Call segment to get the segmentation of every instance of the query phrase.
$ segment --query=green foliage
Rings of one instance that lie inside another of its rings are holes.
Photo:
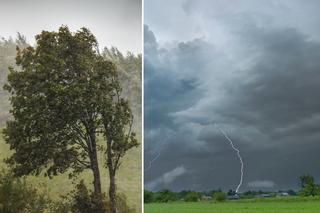
[[[109,185],[109,189],[110,209],[112,213],[116,213],[116,188],[115,177],[118,170],[121,164],[121,159],[125,156],[126,152],[134,147],[138,147],[139,144],[136,138],[135,132],[133,132],[133,114],[128,101],[121,94],[121,88],[120,84],[116,84],[112,86],[114,90],[109,99],[105,98],[99,99],[99,111],[101,114],[101,119],[102,127],[101,131],[105,137],[106,145],[106,164],[108,168],[110,181]],[[117,79],[113,78],[112,82],[117,82]]]
[[[71,209],[71,205],[70,203],[63,200],[58,200],[60,201],[51,201],[50,206],[50,211],[48,212],[53,213],[70,213]]]
[[[301,185],[301,189],[299,193],[302,196],[311,196],[320,195],[318,194],[320,191],[319,186],[315,184],[314,179],[311,175],[303,175],[299,177],[299,178]]]
[[[169,202],[176,201],[177,199],[177,197],[174,192],[172,192],[169,190],[163,190],[157,193],[156,194],[155,198],[155,202]]]
[[[30,212],[35,213],[42,213],[49,209],[50,205],[49,205],[51,201],[42,194],[39,194],[36,189],[30,186],[26,183],[25,179],[18,178],[14,178],[12,174],[2,171],[0,174],[0,212],[7,213],[15,213],[19,212],[24,213]]]
[[[6,39],[2,38],[1,40],[0,38],[0,125],[3,125],[8,120],[10,116],[9,115],[10,104],[8,98],[9,100],[9,93],[3,90],[3,85],[6,83],[9,70],[8,69],[9,66],[15,66],[16,48],[17,46],[21,48],[23,48],[27,46],[26,40],[25,39],[22,35],[18,33],[16,38],[18,39],[14,40],[12,38]]]
[[[127,200],[126,196],[123,194],[117,194],[116,199],[116,206],[117,212],[122,213],[134,213],[136,212],[135,209],[129,206]]]
[[[299,177],[301,188],[303,188],[309,185],[314,185],[314,178],[310,175],[306,174],[308,175],[303,175]]]
[[[77,184],[75,189],[71,194],[71,198],[73,199],[69,202],[73,205],[72,206],[71,208],[73,213],[102,213],[109,212],[110,204],[110,202],[106,196],[103,193],[102,198],[96,198],[96,195],[89,190],[87,188],[82,179],[79,184]],[[126,196],[123,194],[118,194],[116,198],[116,210],[121,213],[135,213],[135,209],[130,207],[129,206],[127,202]],[[101,202],[102,200],[102,203],[98,203]]]
[[[141,103],[142,93],[141,88],[142,74],[141,69],[142,71],[141,60],[141,55],[136,56],[129,52],[124,56],[118,49],[114,47],[110,49],[105,48],[102,54],[105,58],[111,61],[116,64],[117,68],[118,78],[123,89],[122,92],[122,96],[129,100],[133,112],[137,117],[139,119],[135,119],[135,122],[140,121],[141,115]],[[139,122],[136,124],[140,125]]]
[[[90,163],[95,160],[95,132],[97,123],[95,116],[97,109],[96,96],[104,92],[108,94],[112,87],[109,81],[111,75],[115,75],[114,65],[98,56],[95,49],[97,44],[93,35],[85,27],[73,35],[67,27],[61,27],[58,32],[50,32],[44,31],[36,37],[37,44],[36,48],[28,47],[22,50],[18,48],[16,62],[21,70],[11,68],[8,77],[8,83],[5,87],[11,94],[12,113],[14,120],[7,122],[7,126],[4,132],[6,141],[15,152],[7,162],[13,166],[16,175],[34,174],[39,175],[42,169],[46,167],[46,174],[50,176],[65,172],[71,167],[76,174],[90,167]],[[101,91],[97,95],[96,91]]]
[[[99,213],[103,213],[107,212],[108,208],[109,208],[107,202],[108,204],[106,197],[102,195],[101,194],[102,198],[97,198],[95,194],[89,191],[83,181],[82,179],[78,185],[76,185],[76,189],[73,191],[71,195],[72,199],[72,206],[71,208],[73,213],[90,213],[94,212]],[[99,202],[104,202],[102,203]]]
[[[222,202],[226,200],[226,194],[223,192],[218,192],[220,191],[216,192],[213,194],[213,199],[218,202]]]
[[[154,201],[154,197],[153,192],[146,190],[144,190],[144,203],[150,203]]]
[[[66,98],[57,98],[48,93],[48,97],[52,96],[52,101],[47,103],[53,103],[55,98],[57,102],[49,107],[62,106],[56,109],[61,111],[56,113],[62,117],[72,118],[76,114],[81,115],[81,113],[76,113],[72,110],[65,108],[69,106],[63,102],[67,100],[72,101],[72,95],[79,95],[78,91],[84,91],[82,87],[74,89],[72,94],[71,85],[74,85],[78,82],[82,86],[86,84],[90,78],[84,79],[78,81],[73,81],[74,84],[69,80],[80,76],[76,75],[76,69],[84,68],[82,74],[86,73],[85,67],[93,66],[94,63],[89,63],[91,53],[95,52],[93,55],[100,57],[101,61],[107,62],[112,66],[104,70],[108,73],[109,68],[113,69],[112,82],[117,86],[118,92],[121,92],[121,97],[128,99],[135,115],[135,126],[140,129],[141,111],[141,55],[135,56],[129,52],[125,57],[119,52],[115,54],[109,54],[115,56],[111,58],[104,54],[100,56],[97,50],[97,44],[93,35],[85,28],[75,33],[70,33],[67,28],[63,27],[57,32],[43,32],[37,36],[37,41],[41,40],[40,44],[33,48],[28,46],[24,37],[18,34],[16,41],[9,39],[0,41],[0,68],[1,72],[0,85],[0,124],[9,119],[9,104],[7,100],[9,96],[8,91],[2,90],[2,85],[6,83],[8,71],[7,67],[10,66],[14,72],[24,72],[21,65],[16,65],[14,60],[16,56],[16,46],[18,46],[19,57],[23,58],[25,53],[31,52],[31,48],[37,51],[38,46],[42,46],[43,51],[38,53],[43,56],[43,60],[38,60],[36,66],[29,66],[29,78],[32,72],[37,72],[37,74],[41,74],[38,79],[46,86],[47,81],[51,81],[50,89],[57,92],[57,96],[61,94]],[[23,166],[24,160],[28,157],[27,153],[20,156],[21,166],[12,157],[6,161],[14,166],[16,175],[20,175],[28,173],[35,174],[40,174],[43,168],[49,176],[57,175],[66,171],[73,171],[66,168],[70,166],[76,174],[89,167],[89,161],[87,152],[75,149],[71,152],[64,152],[70,147],[74,148],[73,145],[66,145],[64,149],[60,144],[55,144],[56,148],[61,153],[55,157],[51,150],[46,148],[50,146],[53,150],[55,147],[50,145],[39,151],[39,155],[37,155],[35,150],[31,147],[28,147],[33,159],[27,159],[35,161],[43,152],[43,157],[37,160],[39,163],[37,169],[35,164],[28,161]],[[29,89],[37,80],[24,84],[24,79],[20,78],[21,88],[30,85],[26,89],[32,91],[28,94],[33,94],[40,97],[46,94],[46,89],[39,87],[40,83],[34,86],[34,92]],[[121,179],[117,178],[121,183],[120,190],[124,191],[127,186],[127,173],[130,172],[131,176],[133,171],[135,176],[140,167],[133,169],[125,167],[120,172]],[[133,190],[129,190],[130,202],[134,200],[138,209],[140,208],[140,196],[134,195],[140,192],[139,187],[134,186]],[[129,153],[130,157],[125,159],[125,163],[134,164],[128,161],[140,162],[139,149]],[[10,154],[16,151],[9,142],[9,144],[14,151],[1,155],[1,157],[6,157]],[[80,121],[75,124],[81,126],[82,133],[86,130],[84,126]],[[54,192],[60,190],[56,187],[49,192],[54,194],[54,196],[59,196]],[[89,170],[84,176],[88,182],[91,181],[89,175]],[[26,61],[31,61],[32,55],[27,54]],[[39,144],[35,141],[31,140],[35,149]],[[83,105],[79,105],[80,109],[73,105],[73,109],[80,110]],[[87,41],[92,43],[92,49],[90,49],[90,45],[86,45]],[[88,94],[94,94],[94,90],[88,90]],[[69,70],[70,79],[67,79],[68,73],[63,71]],[[68,139],[75,135],[71,134],[64,138]],[[70,164],[64,162],[68,156]],[[61,181],[65,174],[57,178]],[[139,181],[141,178],[134,177],[135,181]],[[100,66],[93,67],[97,69],[104,67]],[[43,118],[42,122],[47,116],[38,116]],[[58,202],[57,206],[65,206]],[[44,103],[44,100],[40,100],[39,104]],[[12,131],[10,134],[14,135],[16,131]],[[53,37],[57,38],[60,36],[61,39],[52,39]],[[74,131],[78,132],[79,128],[75,128]],[[70,192],[71,186],[66,187]],[[52,134],[44,130],[43,133]],[[44,122],[37,125],[41,127]],[[72,64],[73,69],[68,68]],[[134,137],[134,143],[138,144]],[[34,182],[38,178],[32,178]],[[123,151],[120,157],[124,156]],[[47,162],[45,155],[48,155]],[[120,166],[120,159],[119,162],[117,168]],[[19,81],[19,77],[14,80]],[[102,131],[97,129],[97,133]],[[56,56],[60,57],[58,61]],[[117,70],[115,68],[114,64],[116,64]],[[72,77],[70,73],[75,74]],[[61,133],[59,137],[63,138]],[[39,178],[44,182],[46,180]],[[96,70],[91,68],[88,70]],[[128,150],[128,145],[125,149]],[[70,95],[69,98],[66,94]],[[70,88],[66,87],[70,85]],[[66,112],[72,112],[71,114]],[[101,159],[105,158],[101,156]],[[125,141],[130,141],[130,139]]]
[[[30,91],[29,95],[34,93],[35,97],[39,96],[52,97],[50,108],[51,107],[61,106],[55,110],[58,115],[63,118],[73,119],[72,116],[81,115],[80,110],[84,111],[81,104],[75,107],[76,104],[89,102],[95,90],[87,90],[95,87],[94,79],[90,81],[92,84],[85,87],[81,87],[89,82],[90,78],[85,79],[86,69],[91,70],[97,74],[97,69],[103,69],[102,63],[98,64],[94,67],[94,62],[90,63],[90,57],[97,58],[109,65],[104,71],[112,75],[109,76],[120,93],[123,100],[128,99],[134,115],[135,113],[134,127],[140,129],[141,111],[141,55],[136,56],[130,53],[124,56],[114,48],[107,54],[98,55],[97,44],[94,37],[88,30],[84,28],[75,33],[71,33],[66,27],[61,27],[58,32],[43,32],[37,36],[37,45],[33,48],[27,44],[25,38],[18,33],[17,40],[7,39],[0,40],[0,125],[4,122],[8,120],[10,104],[8,103],[9,92],[2,90],[2,86],[7,82],[8,66],[12,67],[11,71],[25,73],[28,69],[29,78],[32,72],[39,74],[38,80],[31,81],[30,79],[16,78],[18,85]],[[32,141],[34,147],[29,147],[25,154],[20,155],[20,159],[21,165],[11,157],[7,162],[15,165],[16,175],[29,173],[34,174],[40,174],[43,169],[51,176],[68,171],[73,171],[66,168],[70,166],[76,174],[89,167],[90,160],[86,151],[81,151],[82,146],[75,148],[78,153],[66,150],[79,145],[71,145],[51,144],[39,151],[39,156],[34,149],[39,147],[38,141]],[[139,185],[140,178],[138,177],[140,166],[134,166],[133,168],[123,167],[119,174],[120,178],[116,178],[121,184],[117,188],[128,193],[130,199],[130,203],[134,202],[138,210],[140,207],[140,197],[135,195],[140,191]],[[29,61],[36,58],[36,55],[28,54],[32,49],[43,59],[35,60],[34,66],[28,66],[29,68],[24,70],[21,65],[15,65],[15,57],[17,56],[16,46],[18,46],[18,57],[26,59],[25,64]],[[131,165],[140,164],[140,150],[136,149],[129,153],[129,158],[125,158],[125,165]],[[57,198],[59,196],[57,192],[70,191],[73,185],[63,187],[59,186],[54,186],[50,191],[51,195]],[[57,182],[61,181],[65,184],[66,175],[59,175],[59,177],[50,181],[50,185],[56,185]],[[74,99],[70,98],[77,95],[79,101],[70,107],[65,101],[68,100],[71,104]],[[89,182],[91,173],[92,172],[88,171],[81,175]],[[83,79],[72,81],[78,77],[77,70],[81,71],[82,68]],[[58,95],[55,97],[45,89],[45,84]],[[132,175],[134,175],[134,185],[128,190],[128,179],[132,182]],[[54,156],[54,149],[59,150],[60,154],[46,160],[46,156]],[[85,132],[85,126],[80,122],[76,122],[82,132]],[[46,115],[44,110],[42,122],[47,118],[51,121],[52,115]],[[32,177],[32,181],[42,180],[40,182],[47,182],[44,178]],[[4,156],[1,152],[1,159],[16,151],[13,147],[14,151],[6,152]],[[28,151],[33,157],[23,164],[28,155]],[[57,203],[56,207],[66,208],[63,203]],[[77,83],[80,83],[73,91],[71,87]],[[70,139],[74,134],[66,135],[65,139]],[[38,169],[35,165],[32,161],[38,161]],[[97,136],[101,138],[98,134],[101,133],[101,129],[97,130]],[[43,87],[38,87],[40,81],[43,83]],[[56,97],[62,94],[65,99]],[[104,157],[102,155],[99,160],[101,163]],[[33,83],[37,84],[33,86],[34,91],[31,90]],[[42,124],[47,123],[43,122],[37,125],[41,127]],[[57,134],[63,139],[61,132]],[[40,100],[39,104],[44,103],[44,100]],[[16,131],[12,131],[10,134],[14,135]],[[129,172],[131,177],[129,179],[127,173]],[[76,127],[73,131],[79,132]],[[107,176],[103,170],[102,175]],[[129,150],[127,145],[124,150]],[[107,87],[111,91],[113,87]],[[44,130],[48,135],[52,134]],[[138,144],[134,137],[134,143]],[[125,154],[121,152],[121,158]],[[118,167],[121,165],[119,159]],[[79,111],[72,111],[72,108]],[[21,75],[23,78],[27,75]],[[116,141],[122,141],[117,138]],[[39,46],[42,47],[40,52]],[[70,122],[68,119],[65,123]],[[48,81],[52,84],[48,85]],[[25,149],[21,146],[21,150]],[[24,54],[29,56],[24,57]],[[62,188],[65,190],[58,190]],[[26,110],[27,113],[31,112]]]
[[[296,191],[295,191],[291,189],[287,191],[288,194],[292,196],[293,196],[297,195]]]
[[[200,194],[196,192],[191,191],[187,193],[184,200],[187,202],[198,202],[200,199]]]

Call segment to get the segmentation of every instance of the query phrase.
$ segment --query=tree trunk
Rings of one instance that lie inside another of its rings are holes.
[[[109,184],[109,190],[110,208],[110,212],[112,213],[116,213],[116,192],[115,175],[115,171],[112,159],[112,140],[110,139],[108,139],[107,144],[107,163],[109,174],[110,183]]]
[[[100,211],[98,212],[104,212],[103,202],[102,197],[101,180],[99,166],[97,155],[96,138],[95,134],[93,133],[92,133],[89,135],[90,139],[90,145],[89,147],[90,151],[89,155],[90,159],[91,169],[93,173],[93,179],[94,191],[94,195],[97,207]]]
[[[96,151],[92,153],[91,166],[91,168],[93,173],[94,181],[93,179],[94,190],[94,194],[97,195],[101,195],[102,192],[101,187],[101,183],[100,172],[98,164],[97,155]]]
[[[111,213],[116,213],[116,191],[115,176],[114,172],[110,172],[110,168],[109,170],[110,181],[109,188],[110,205],[110,209]]]
[[[96,150],[92,156],[91,165],[91,166],[93,173],[94,181],[93,179],[94,191],[94,198],[95,196],[94,202],[96,206],[96,213],[105,213],[102,194],[101,185],[100,171],[98,165],[97,155]]]

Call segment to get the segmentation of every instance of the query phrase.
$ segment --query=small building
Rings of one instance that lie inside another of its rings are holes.
[[[212,197],[207,195],[203,195],[201,198],[201,200],[206,200],[204,201],[212,200]]]
[[[285,197],[290,196],[289,193],[285,192],[282,192],[278,195]]]

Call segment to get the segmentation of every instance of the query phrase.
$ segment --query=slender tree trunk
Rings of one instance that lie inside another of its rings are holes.
[[[96,151],[93,151],[92,155],[91,164],[91,168],[93,173],[94,181],[93,179],[94,190],[94,194],[97,195],[101,195],[102,192],[101,187],[101,181],[100,172],[98,164],[97,154]]]
[[[115,176],[114,172],[110,172],[110,168],[109,170],[110,181],[109,188],[110,205],[110,209],[111,213],[116,213],[116,191]]]
[[[110,138],[107,143],[107,162],[109,174],[110,183],[109,184],[109,190],[110,208],[110,212],[112,213],[116,213],[116,192],[115,175],[115,171],[112,159],[111,141]]]
[[[90,148],[89,146],[90,151],[89,158],[90,156],[91,169],[93,173],[93,177],[94,193],[95,198],[97,202],[98,203],[96,203],[99,210],[101,210],[101,213],[104,212],[103,202],[102,198],[101,179],[100,173],[98,160],[97,156],[96,137],[94,133],[92,133],[89,135],[90,139]]]
[[[93,175],[94,194],[97,198],[101,197],[102,193],[101,186],[101,179],[100,175],[99,164],[97,155],[97,151],[96,138],[94,122],[92,119],[86,119],[88,120],[84,120],[84,125],[86,129],[87,137],[87,144],[89,151],[90,164]],[[89,114],[88,117],[90,117]]]

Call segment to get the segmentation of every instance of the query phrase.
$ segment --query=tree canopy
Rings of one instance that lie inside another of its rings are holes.
[[[7,122],[4,132],[5,140],[15,152],[7,161],[12,167],[15,174],[19,176],[30,174],[38,175],[44,170],[49,177],[72,170],[73,174],[79,173],[86,169],[92,169],[95,195],[101,194],[101,187],[100,174],[97,156],[98,149],[97,138],[99,134],[104,135],[106,151],[105,157],[109,172],[110,180],[109,193],[111,204],[111,211],[115,212],[115,186],[115,174],[120,165],[121,159],[129,149],[139,145],[132,130],[133,116],[129,103],[121,94],[122,90],[115,64],[99,53],[98,43],[92,33],[88,29],[83,28],[75,33],[70,32],[67,26],[61,26],[58,32],[43,31],[36,38],[36,47],[29,46],[23,49],[17,48],[16,63],[20,69],[11,67],[8,77],[8,82],[4,87],[11,95],[10,99],[12,107],[11,113],[14,119]]]

